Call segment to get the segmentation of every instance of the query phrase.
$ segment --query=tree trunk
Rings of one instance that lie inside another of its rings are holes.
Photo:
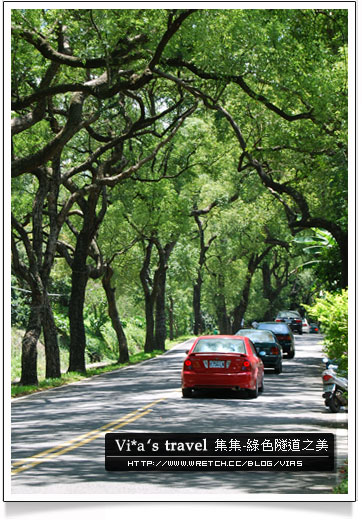
[[[37,368],[37,345],[41,331],[41,326],[43,310],[43,299],[41,293],[33,291],[30,314],[26,331],[22,341],[22,355],[21,364],[22,368],[20,384],[23,385],[38,385]]]
[[[86,261],[88,249],[86,241],[78,240],[72,266],[72,285],[69,306],[70,338],[70,355],[68,372],[86,372],[85,356],[86,342],[83,313],[85,298],[86,288],[89,276]]]
[[[170,295],[169,300],[169,305],[168,309],[169,317],[169,339],[172,340],[174,339],[174,302],[172,297]]]
[[[167,333],[166,328],[165,296],[166,286],[166,271],[167,267],[163,267],[158,279],[158,283],[156,301],[155,329],[155,339],[156,349],[164,351],[165,349],[165,342]]]
[[[46,378],[59,378],[61,375],[60,359],[56,328],[53,314],[47,294],[44,295],[44,310],[42,318],[42,324],[45,346],[46,368]]]
[[[256,254],[252,254],[251,258],[249,260],[248,265],[248,269],[240,302],[234,309],[233,314],[232,334],[235,334],[241,327],[241,323],[247,309],[250,293],[252,278],[258,266],[266,256],[273,247],[274,246],[268,246],[260,255]]]
[[[199,335],[202,331],[202,327],[201,304],[201,290],[202,284],[201,269],[199,269],[198,275],[196,283],[193,288],[193,300],[194,322],[194,326],[193,331],[195,335]]]
[[[231,325],[229,316],[228,316],[224,297],[223,300],[224,301],[220,301],[217,307],[217,320],[219,332],[221,334],[231,334]]]
[[[90,274],[90,269],[87,262],[90,246],[104,217],[106,205],[106,196],[105,189],[98,188],[90,193],[87,202],[83,199],[79,202],[81,206],[83,214],[83,226],[80,232],[76,234],[77,238],[72,267],[72,286],[69,307],[70,337],[70,358],[68,372],[72,371],[86,373],[85,353],[86,347],[86,339],[83,314],[87,282]],[[102,207],[97,216],[97,205],[101,191],[103,194]]]
[[[248,304],[250,292],[251,283],[252,279],[255,269],[251,268],[249,263],[249,267],[244,286],[241,299],[238,305],[234,309],[233,313],[232,334],[235,334],[241,327],[241,323],[246,311]]]
[[[201,296],[203,280],[202,275],[203,266],[205,265],[207,252],[210,247],[212,242],[216,239],[217,235],[213,235],[208,241],[206,245],[205,240],[205,231],[200,216],[200,211],[194,208],[193,215],[198,228],[198,231],[200,243],[199,263],[196,282],[193,288],[193,300],[194,322],[194,326],[193,331],[196,336],[203,332],[204,328],[204,324],[201,312]],[[213,205],[210,205],[210,207],[206,212],[210,211]]]
[[[341,280],[342,288],[347,288],[348,286],[348,233],[341,233],[341,238],[340,236],[338,242],[341,258]]]
[[[273,319],[275,314],[275,305],[276,301],[280,294],[283,288],[287,285],[288,281],[288,276],[289,262],[286,260],[284,269],[282,273],[278,275],[277,272],[278,267],[280,267],[280,262],[276,259],[271,269],[270,265],[267,263],[262,264],[263,286],[263,296],[268,302],[268,307],[263,317],[263,321],[268,321]],[[275,287],[273,287],[272,279],[272,275],[274,275]]]
[[[140,277],[142,285],[144,291],[145,305],[146,331],[146,335],[144,348],[144,352],[153,352],[155,343],[154,334],[154,292],[149,271],[150,267],[152,250],[154,242],[150,240],[147,246],[142,268],[140,272]]]
[[[154,285],[156,308],[155,333],[156,349],[165,351],[165,342],[167,334],[166,325],[165,298],[166,300],[166,281],[168,265],[167,264],[171,253],[177,241],[169,242],[163,248],[157,239],[156,244],[159,257],[159,265],[154,277]]]
[[[40,272],[44,288],[44,311],[42,325],[45,345],[46,367],[46,378],[57,378],[61,377],[60,357],[57,333],[54,317],[50,302],[46,291],[49,283],[49,279],[56,252],[56,245],[62,225],[62,221],[64,217],[60,218],[58,211],[58,207],[59,187],[61,183],[61,177],[60,168],[61,160],[59,155],[52,160],[52,175],[49,180],[49,184],[47,192],[48,214],[50,227],[43,259],[43,264]]]
[[[153,237],[149,241],[146,249],[146,253],[140,275],[145,297],[146,335],[144,350],[146,352],[151,352],[156,349],[165,350],[165,341],[167,333],[166,327],[165,299],[167,262],[176,242],[169,243],[163,248],[157,238]],[[156,245],[159,257],[158,267],[155,271],[152,280],[150,274],[151,256],[153,245]],[[156,303],[156,320],[154,316],[154,309]]]
[[[230,317],[228,316],[225,298],[225,283],[224,276],[222,273],[217,275],[217,291],[215,297],[215,306],[217,321],[218,329],[220,334],[231,334],[231,328]]]
[[[118,362],[123,363],[129,361],[129,355],[127,341],[119,316],[117,307],[116,303],[115,292],[115,288],[111,286],[111,280],[113,273],[113,269],[109,266],[107,266],[106,272],[102,279],[102,283],[106,294],[108,306],[108,312],[111,319],[112,325],[116,333],[118,342],[119,352]]]
[[[153,299],[151,295],[145,295],[145,306],[146,328],[146,335],[144,348],[144,352],[152,352],[155,348],[154,325],[154,304]]]

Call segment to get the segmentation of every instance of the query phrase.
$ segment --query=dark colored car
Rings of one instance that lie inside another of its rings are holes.
[[[197,338],[189,351],[183,365],[182,374],[182,397],[192,397],[193,390],[214,389],[220,389],[247,390],[250,396],[256,398],[263,389],[264,381],[264,364],[257,354],[253,344],[248,337],[225,335],[217,336],[202,336]]]
[[[309,328],[309,333],[319,333],[320,331],[319,332],[319,327],[317,323],[310,323]]]
[[[295,354],[294,336],[288,324],[282,322],[278,323],[274,322],[259,322],[256,329],[269,330],[274,333],[283,349],[283,353],[287,354],[287,358],[294,358]]]
[[[265,368],[273,368],[276,374],[282,373],[282,367],[283,349],[274,333],[268,330],[240,329],[235,335],[248,337],[253,343],[258,354],[262,360]]]
[[[302,326],[303,322],[302,318],[298,311],[295,311],[290,310],[286,311],[280,311],[277,315],[275,319],[275,322],[283,322],[287,323],[290,327],[292,331],[299,332],[297,333],[302,334],[303,332]]]

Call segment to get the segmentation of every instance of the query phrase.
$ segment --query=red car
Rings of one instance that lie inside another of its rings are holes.
[[[182,397],[191,397],[194,389],[232,389],[237,390],[246,389],[251,397],[256,398],[263,389],[264,375],[264,366],[262,361],[258,356],[252,342],[249,338],[241,336],[221,335],[217,336],[202,336],[197,338],[189,351],[183,365],[182,374]]]

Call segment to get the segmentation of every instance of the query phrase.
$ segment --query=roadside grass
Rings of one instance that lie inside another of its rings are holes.
[[[11,394],[12,397],[19,397],[65,385],[77,382],[90,377],[101,374],[114,371],[124,367],[140,363],[143,361],[162,355],[164,352],[160,350],[155,350],[151,353],[139,352],[134,354],[130,354],[128,363],[120,363],[110,360],[104,361],[108,364],[101,366],[89,366],[84,374],[76,372],[63,372],[60,378],[45,378],[44,371],[43,362],[44,353],[41,351],[45,348],[41,345],[39,350],[41,355],[40,364],[42,367],[38,376],[39,382],[38,386],[32,385],[25,386],[15,382],[12,383]],[[16,349],[17,355],[12,357],[12,381],[20,376],[19,369],[19,364],[20,358],[19,353],[19,349]],[[170,349],[177,344],[181,343],[191,338],[193,336],[183,336],[171,341],[167,339],[165,347],[166,351]],[[61,360],[62,370],[66,365],[66,357],[61,348]]]
[[[11,381],[15,382],[19,380],[21,376],[21,356],[22,346],[21,346],[24,330],[16,327],[11,327]],[[39,339],[37,349],[37,362],[38,376],[39,380],[45,380],[45,369],[46,365],[45,354],[45,348],[41,338]],[[59,348],[61,371],[66,373],[69,357],[69,353],[66,348],[63,348],[60,343],[60,350]]]

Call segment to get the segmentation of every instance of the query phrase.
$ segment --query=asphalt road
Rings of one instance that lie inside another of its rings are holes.
[[[330,494],[337,481],[338,472],[231,472],[106,472],[104,468],[104,434],[109,431],[174,433],[207,432],[249,433],[264,432],[315,432],[336,434],[337,466],[347,458],[347,411],[333,414],[323,406],[321,378],[321,335],[296,336],[296,357],[291,360],[285,359],[283,373],[279,375],[265,369],[265,391],[256,399],[236,396],[232,393],[208,393],[189,399],[182,399],[180,388],[180,371],[189,341],[179,345],[164,355],[141,364],[60,388],[14,400],[12,404],[12,498],[32,500],[81,499],[88,501],[106,496],[105,500],[153,500],[167,496],[172,500],[178,495],[188,500],[195,500],[207,496],[209,500],[218,499],[223,496],[237,500],[248,494],[288,495],[293,494]]]

